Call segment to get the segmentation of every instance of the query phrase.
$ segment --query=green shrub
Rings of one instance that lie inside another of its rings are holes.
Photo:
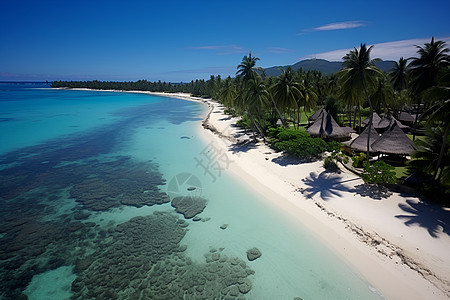
[[[328,142],[328,151],[332,152],[334,151],[339,152],[341,148],[341,143],[332,140]]]
[[[329,157],[325,158],[323,165],[326,170],[334,172],[338,170],[339,170],[339,168],[336,163],[332,157]]]
[[[317,159],[321,158],[322,154],[329,149],[328,143],[319,138],[313,138],[305,132],[293,129],[278,128],[272,130],[270,134],[276,134],[276,137],[271,140],[274,147],[279,150],[284,151],[288,153],[296,156],[302,159],[311,160]]]
[[[372,165],[366,161],[363,165],[364,165],[364,170],[361,176],[363,180],[367,183],[379,184],[383,184],[396,183],[396,175],[394,170],[395,168],[388,164],[383,161],[377,161]]]
[[[362,167],[364,162],[366,161],[367,157],[365,153],[361,152],[359,156],[353,156],[352,159],[352,166],[356,168],[361,167]]]
[[[249,118],[245,115],[242,118],[236,122],[236,125],[242,128],[251,128],[251,122]]]

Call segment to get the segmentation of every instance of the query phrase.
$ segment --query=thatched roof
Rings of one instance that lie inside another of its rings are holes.
[[[320,109],[316,111],[313,115],[308,118],[309,121],[313,121],[317,120],[318,117],[324,112],[325,112],[325,109],[324,108],[320,108]]]
[[[407,112],[401,111],[403,112],[400,112],[398,119],[399,121],[404,122],[412,123],[416,120],[415,119],[412,115]]]
[[[342,129],[348,133],[350,135],[352,133],[356,133],[356,132],[353,128],[346,126],[342,127]]]
[[[332,116],[328,112],[324,110],[310,127],[305,131],[312,136],[316,136],[326,138],[343,138],[348,137],[349,134],[341,127],[337,123]]]
[[[362,152],[366,152],[367,150],[367,140],[369,133],[369,129],[367,126],[366,129],[356,138],[349,144],[349,147],[353,150]],[[378,133],[373,126],[371,126],[370,137],[370,141],[369,141],[371,145],[380,137]],[[372,148],[370,146],[369,148],[369,152],[374,152]]]
[[[394,123],[398,125],[399,128],[404,129],[408,129],[409,127],[405,125],[401,124],[402,123],[395,119],[391,113],[386,113],[381,120],[377,123],[373,122],[375,129],[383,131],[386,130],[391,127]]]
[[[375,112],[373,114],[372,124],[377,124],[381,121],[381,117]],[[369,118],[371,117],[369,117],[367,118],[361,122],[361,125],[364,127],[368,125],[369,123]]]
[[[386,154],[411,155],[417,148],[414,144],[400,128],[397,123],[393,123],[393,124],[381,137],[371,144],[371,146],[374,151]]]

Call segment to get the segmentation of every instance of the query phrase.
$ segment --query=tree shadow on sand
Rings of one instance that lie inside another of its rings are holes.
[[[411,200],[407,200],[405,204],[400,202],[399,206],[404,212],[409,214],[394,216],[397,218],[405,220],[405,225],[410,226],[417,225],[426,229],[430,235],[434,238],[438,238],[441,231],[446,234],[450,236],[450,211],[443,208],[435,204],[424,202],[415,202]]]
[[[355,186],[353,191],[363,197],[368,197],[375,200],[380,200],[389,198],[393,193],[387,187],[379,185],[369,184],[365,183],[363,184],[357,185]]]
[[[296,165],[307,162],[308,161],[306,161],[294,156],[286,154],[283,154],[280,156],[272,159],[272,162],[276,163],[281,166]]]
[[[257,141],[250,140],[246,140],[244,141],[235,143],[229,146],[229,150],[231,150],[233,154],[239,153],[242,152],[247,152],[252,149],[255,149],[257,146]]]
[[[303,190],[302,192],[307,198],[311,198],[317,194],[319,194],[322,199],[326,201],[329,200],[335,196],[343,197],[343,192],[354,192],[354,189],[347,187],[343,183],[355,180],[357,179],[342,180],[342,177],[334,173],[323,171],[318,176],[315,172],[311,172],[309,177],[302,179],[302,180],[308,187]]]

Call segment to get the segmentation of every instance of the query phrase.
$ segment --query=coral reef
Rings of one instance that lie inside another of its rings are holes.
[[[242,296],[249,292],[252,286],[251,282],[247,277],[255,273],[241,259],[234,257],[230,258],[215,249],[211,249],[209,253],[205,254],[206,263],[193,262],[189,257],[183,254],[187,247],[179,244],[186,232],[187,223],[175,215],[168,212],[157,212],[145,217],[136,217],[127,222],[117,225],[115,229],[110,231],[96,252],[82,259],[78,260],[75,269],[78,276],[71,286],[74,293],[73,299],[99,298],[116,299],[120,298],[137,299],[141,298],[146,299],[210,299]]]
[[[247,257],[249,261],[253,261],[259,258],[262,254],[258,248],[255,247],[250,249],[247,252]]]
[[[178,213],[183,214],[186,219],[190,219],[194,217],[202,212],[206,206],[207,200],[201,197],[181,196],[179,197],[175,197],[172,201],[172,205]]]

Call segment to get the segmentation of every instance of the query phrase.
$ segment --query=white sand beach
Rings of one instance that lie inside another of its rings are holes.
[[[321,161],[310,163],[302,163],[276,152],[261,141],[249,143],[248,136],[242,135],[241,130],[234,126],[237,119],[224,114],[224,107],[215,101],[192,97],[188,94],[138,92],[202,102],[209,106],[203,127],[199,126],[198,134],[207,144],[211,143],[224,149],[231,162],[227,171],[232,173],[261,195],[261,200],[280,209],[306,227],[322,242],[335,253],[378,291],[388,299],[450,299],[450,210],[421,201],[417,197],[393,192],[365,184],[359,177],[346,170],[339,174],[325,172]]]
[[[312,231],[322,242],[336,253],[388,299],[448,299],[450,295],[450,231],[448,223],[450,216],[450,210],[422,202],[417,197],[400,194],[365,184],[362,180],[351,172],[345,171],[339,174],[325,172],[321,161],[310,163],[300,163],[273,150],[262,142],[237,144],[239,140],[238,129],[234,125],[237,119],[224,114],[224,108],[215,101],[193,98],[186,94],[161,94],[162,95],[205,102],[209,107],[208,116],[198,134],[208,143],[214,143],[227,149],[227,154],[232,162],[229,167],[229,171],[260,193],[262,201],[268,201],[282,209]]]

